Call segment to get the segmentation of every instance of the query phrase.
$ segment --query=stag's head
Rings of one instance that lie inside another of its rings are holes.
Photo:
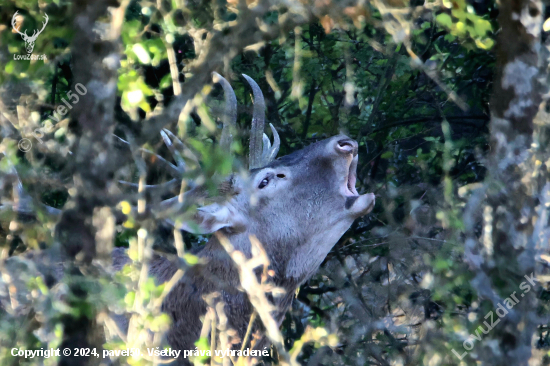
[[[280,144],[280,139],[275,128],[271,125],[274,140],[273,145],[264,133],[265,105],[261,90],[253,80],[245,75],[254,95],[254,109],[250,143],[249,171],[247,175],[234,174],[222,181],[219,187],[220,197],[210,204],[201,206],[192,216],[178,214],[186,211],[190,204],[204,199],[204,191],[199,185],[184,194],[156,204],[152,203],[147,205],[157,218],[168,219],[178,228],[197,234],[221,233],[229,239],[235,248],[245,253],[251,253],[250,237],[254,236],[263,244],[278,278],[289,281],[294,286],[304,281],[313,274],[329,252],[356,218],[367,214],[374,208],[375,198],[372,193],[360,195],[355,187],[358,158],[358,143],[345,135],[340,135],[316,142],[300,150],[276,159]],[[155,161],[164,162],[176,178],[158,187],[147,186],[146,190],[160,188],[164,192],[169,187],[179,186],[185,167],[184,156],[192,157],[190,150],[169,131],[165,129],[161,134],[175,160],[176,166],[150,151],[141,149],[143,153],[156,155]],[[236,97],[229,83],[216,73],[215,78],[224,87],[225,101],[224,126],[220,142],[222,148],[229,148],[236,123],[237,111]],[[49,207],[47,212],[57,216],[59,211]],[[126,145],[132,144],[119,138]],[[138,205],[138,212],[144,212]]]
[[[46,13],[44,16],[45,20],[43,23],[42,29],[38,30],[34,30],[32,35],[30,36],[27,35],[27,30],[24,31],[24,33],[20,32],[21,22],[18,16],[18,12],[16,11],[13,16],[11,22],[13,30],[17,33],[21,35],[25,43],[25,47],[28,54],[32,53],[37,37],[41,34],[48,22],[48,17]]]
[[[355,188],[358,157],[358,143],[345,135],[335,136],[312,144],[289,155],[274,160],[279,148],[280,140],[276,130],[271,126],[274,137],[273,147],[263,131],[265,110],[263,96],[259,87],[251,78],[245,76],[253,91],[254,99],[254,112],[250,146],[250,171],[247,177],[233,175],[221,185],[220,191],[227,199],[199,209],[193,220],[180,224],[180,228],[195,233],[212,233],[219,230],[230,239],[235,247],[246,252],[249,246],[249,236],[254,235],[260,240],[270,257],[271,263],[278,275],[300,283],[314,273],[332,247],[350,226],[355,219],[370,212],[376,201],[372,193],[360,195]],[[224,88],[226,108],[221,144],[227,146],[231,128],[236,122],[236,98],[228,82],[218,74],[214,75]]]

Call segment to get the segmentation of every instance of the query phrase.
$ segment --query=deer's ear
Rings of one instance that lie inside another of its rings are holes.
[[[176,227],[178,228],[194,234],[209,234],[217,231],[221,229],[227,229],[233,232],[243,232],[246,228],[246,218],[229,202],[222,205],[215,203],[199,208],[194,216],[192,220],[180,224]]]

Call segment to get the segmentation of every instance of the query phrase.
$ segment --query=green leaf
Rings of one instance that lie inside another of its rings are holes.
[[[5,72],[8,74],[12,74],[14,70],[15,63],[12,59],[12,61],[8,62],[6,66],[5,67]]]
[[[481,36],[485,36],[487,32],[492,31],[492,27],[490,22],[481,18],[478,16],[472,16],[475,17],[475,20],[471,19],[474,21],[474,27],[477,34],[477,35]]]
[[[159,84],[159,87],[162,89],[168,88],[172,86],[172,78],[170,73],[168,73],[162,78]]]
[[[194,265],[198,263],[198,257],[192,254],[186,253],[185,252],[184,257],[185,261],[190,265]]]
[[[494,42],[492,39],[488,38],[483,38],[485,39],[476,39],[475,42],[478,47],[485,50],[488,50],[492,48],[494,44]]]
[[[436,21],[440,24],[448,28],[450,28],[452,25],[452,19],[450,15],[446,13],[441,13],[436,16]]]
[[[171,323],[171,319],[168,315],[163,313],[157,316],[155,316],[149,325],[151,330],[154,332],[159,332],[168,330]]]
[[[132,291],[127,293],[124,299],[124,301],[128,308],[129,307],[133,307],[135,299],[135,292]]]

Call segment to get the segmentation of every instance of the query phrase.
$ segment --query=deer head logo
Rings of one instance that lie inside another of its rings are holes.
[[[27,30],[23,33],[19,31],[21,24],[17,16],[19,11],[16,11],[12,18],[11,24],[15,32],[21,35],[25,43],[25,47],[28,54],[32,53],[34,46],[36,40],[39,34],[41,34],[48,22],[48,18],[47,14],[44,15],[45,21],[41,30],[34,30],[32,36],[29,36],[26,34]]]

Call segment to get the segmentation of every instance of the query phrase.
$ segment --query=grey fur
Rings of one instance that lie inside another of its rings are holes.
[[[251,254],[249,235],[255,235],[264,246],[274,272],[273,282],[287,291],[285,295],[272,299],[277,308],[275,316],[280,325],[291,303],[296,289],[314,274],[328,253],[357,217],[367,214],[374,206],[374,194],[358,195],[347,176],[354,176],[357,163],[357,143],[345,136],[339,135],[313,144],[303,149],[276,160],[261,168],[252,170],[247,180],[233,176],[225,183],[224,192],[234,192],[230,200],[224,203],[216,203],[214,208],[206,207],[196,214],[194,225],[185,224],[180,228],[191,231],[192,227],[199,227],[201,232],[212,232],[218,230],[228,237],[234,247],[250,258]],[[238,269],[216,238],[212,236],[210,240],[196,255],[207,260],[206,264],[193,266],[173,288],[163,303],[163,310],[171,316],[173,324],[166,337],[172,348],[183,350],[194,349],[194,342],[198,339],[202,324],[200,318],[206,312],[206,304],[202,296],[217,292],[221,294],[230,327],[236,330],[242,339],[246,331],[253,309],[246,295],[240,288]],[[151,263],[151,273],[161,283],[169,280],[178,267],[164,257],[156,256]],[[120,249],[113,252],[113,264],[120,267],[128,260]],[[261,181],[267,178],[269,182],[264,188],[259,188]]]

